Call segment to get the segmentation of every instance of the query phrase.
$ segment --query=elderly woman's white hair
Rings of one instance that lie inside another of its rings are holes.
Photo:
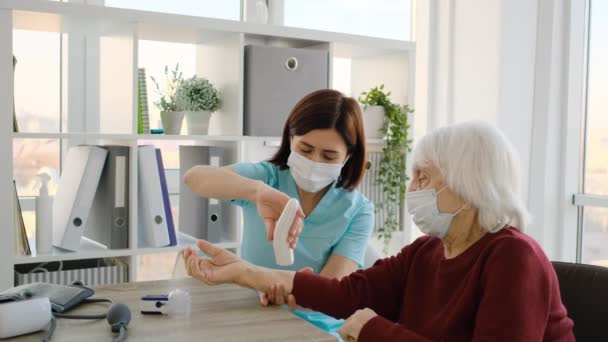
[[[431,163],[439,168],[445,178],[450,189],[479,210],[479,224],[489,232],[496,232],[508,225],[518,228],[523,231],[528,223],[529,217],[520,193],[520,166],[518,156],[513,146],[499,130],[490,124],[478,121],[472,121],[444,127],[433,131],[423,137],[416,145],[413,156],[414,166]]]

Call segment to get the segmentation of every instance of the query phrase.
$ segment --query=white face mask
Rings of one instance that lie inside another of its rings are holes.
[[[297,185],[305,192],[318,192],[339,178],[344,163],[340,164],[321,163],[313,161],[298,153],[292,150],[288,159],[287,165],[290,167],[290,171]]]
[[[447,233],[450,227],[452,219],[468,206],[467,203],[454,214],[446,213],[440,213],[437,204],[437,195],[446,189],[446,186],[437,192],[433,189],[415,191],[407,193],[406,198],[406,202],[408,207],[408,211],[412,216],[414,222],[423,233],[443,239]]]

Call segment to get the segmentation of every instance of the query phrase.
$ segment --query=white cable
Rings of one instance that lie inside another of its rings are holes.
[[[120,332],[119,336],[112,342],[121,342],[125,340],[127,336],[126,333],[126,327],[123,325],[122,324],[120,328]]]
[[[38,272],[43,272],[48,274],[49,273],[48,269],[44,268],[46,265],[55,261],[50,261],[52,262],[44,262],[37,266],[33,269],[28,272],[28,274]],[[63,261],[59,260],[60,261],[56,261],[59,263],[58,272],[63,270]]]

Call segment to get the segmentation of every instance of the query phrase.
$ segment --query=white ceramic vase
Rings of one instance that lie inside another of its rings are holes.
[[[385,121],[385,112],[384,107],[380,106],[369,106],[364,110],[363,115],[364,130],[367,139],[382,139],[383,137],[382,129]]]
[[[207,135],[211,116],[214,113],[207,111],[186,111],[185,115],[187,126],[187,131],[188,135]]]
[[[181,132],[184,116],[184,112],[166,111],[161,111],[160,115],[164,133],[174,135],[179,135]]]

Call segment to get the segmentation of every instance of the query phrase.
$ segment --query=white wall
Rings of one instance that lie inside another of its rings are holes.
[[[497,121],[497,112],[500,87],[500,55],[501,51],[500,10],[499,0],[468,0],[452,2],[452,24],[450,30],[452,44],[451,48],[452,52],[450,69],[452,78],[449,96],[451,104],[448,108],[448,123],[476,119],[486,119],[493,122]]]
[[[431,23],[435,28],[435,51],[429,51],[432,56],[429,77],[434,81],[430,86],[431,90],[428,99],[428,118],[427,130],[447,124],[476,119],[486,120],[499,126],[514,143],[520,154],[523,169],[527,171],[529,164],[531,128],[532,122],[534,74],[537,0],[475,0],[441,1],[429,0],[430,7],[435,3],[436,15],[431,15],[435,23]],[[527,177],[523,178],[522,190],[527,188]]]
[[[566,162],[561,156],[563,147],[559,139],[567,130],[564,125],[565,110],[559,102],[567,88],[567,69],[560,58],[567,50],[568,17],[571,1],[551,0],[419,0],[417,8],[417,104],[419,109],[415,124],[416,130],[415,138],[421,137],[426,131],[448,124],[475,119],[480,119],[496,124],[514,144],[520,155],[523,176],[521,189],[535,220],[527,232],[540,243],[552,259],[572,259],[572,250],[569,246],[575,247],[575,243],[566,244],[562,241],[573,236],[563,232],[576,230],[576,226],[567,226],[560,221],[560,210],[570,209],[564,202],[566,189],[560,186],[564,180],[559,174],[560,165]],[[581,0],[572,0],[580,6]]]
[[[498,66],[499,70],[497,109],[497,124],[511,140],[519,151],[524,175],[521,183],[524,195],[531,180],[528,174],[530,166],[530,151],[531,145],[535,74],[534,72],[535,66],[537,23],[537,1],[525,0],[510,0],[501,2],[499,36],[500,41]]]

